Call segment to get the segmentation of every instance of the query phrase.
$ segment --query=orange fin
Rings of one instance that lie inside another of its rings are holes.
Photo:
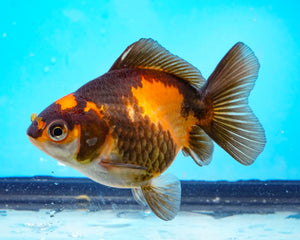
[[[172,74],[182,79],[187,82],[194,87],[199,88],[204,85],[205,81],[201,74],[199,70],[184,60],[175,55],[171,54],[169,51],[164,48],[157,42],[151,39],[145,39],[143,38],[138,41],[127,47],[125,51],[121,55],[115,62],[109,71],[120,69],[127,68],[150,69],[162,71]]]
[[[198,126],[194,125],[196,126],[192,126],[192,128],[190,132],[189,133],[189,146],[183,148],[182,150],[185,156],[189,155],[190,156],[191,156],[196,163],[200,166],[207,165],[210,163],[213,150],[213,145],[212,141],[208,135]]]
[[[223,58],[209,78],[203,90],[204,95],[202,100],[205,106],[206,115],[199,123],[200,127],[204,129],[207,134],[234,158],[239,162],[245,165],[249,165],[253,163],[260,153],[263,151],[266,141],[264,130],[256,117],[248,105],[248,97],[251,90],[253,89],[255,81],[258,75],[259,65],[258,61],[252,50],[244,44],[240,42],[235,45],[230,50]]]
[[[143,195],[143,197],[140,192],[136,192],[135,198],[138,197],[138,202],[144,204],[146,200],[148,205],[155,214],[160,218],[166,221],[171,220],[176,216],[180,208],[181,194],[181,186],[179,181],[174,175],[166,174],[153,179],[152,179],[150,183],[142,186],[141,188]]]

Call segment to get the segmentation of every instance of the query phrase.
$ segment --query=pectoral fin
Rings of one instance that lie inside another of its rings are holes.
[[[114,175],[128,183],[129,185],[139,181],[140,178],[146,174],[147,168],[145,167],[132,164],[123,163],[114,161],[115,160],[105,160],[107,159],[100,161],[100,165],[106,169],[110,174]]]
[[[122,168],[127,169],[125,168],[140,170],[147,170],[147,168],[145,167],[132,164],[130,164],[118,162],[113,161],[109,160],[102,160],[101,163],[102,166],[106,166],[108,168]]]
[[[135,199],[140,205],[144,207],[148,205],[143,193],[142,189],[140,188],[133,188],[132,191],[132,193]]]

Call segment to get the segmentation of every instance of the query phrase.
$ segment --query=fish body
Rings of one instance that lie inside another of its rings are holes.
[[[191,157],[199,166],[206,165],[210,162],[213,149],[212,139],[228,152],[235,159],[245,165],[251,164],[265,147],[265,137],[263,129],[247,104],[247,99],[257,77],[259,65],[254,53],[244,43],[237,43],[225,56],[207,81],[196,68],[180,58],[172,54],[151,39],[141,39],[128,47],[116,61],[108,72],[100,77],[89,82],[74,92],[56,101],[37,116],[32,116],[32,123],[27,131],[30,141],[41,150],[67,165],[76,169],[97,182],[110,186],[122,188],[131,188],[134,196],[138,202],[151,208],[157,216],[165,220],[174,218],[179,209],[181,192],[179,180],[167,174],[161,175],[172,163],[180,150]]]

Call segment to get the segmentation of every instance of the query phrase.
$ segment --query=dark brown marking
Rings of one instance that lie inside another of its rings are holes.
[[[97,114],[92,109],[78,118],[81,128],[80,144],[80,148],[76,158],[80,162],[89,162],[99,155],[102,146],[105,141],[106,136],[108,132],[108,127],[106,123],[103,119],[99,119]]]

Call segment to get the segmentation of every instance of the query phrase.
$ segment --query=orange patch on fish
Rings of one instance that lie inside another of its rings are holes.
[[[38,125],[38,128],[39,130],[44,129],[46,123],[39,117],[35,119],[37,120],[36,121]]]
[[[32,113],[31,116],[31,122],[33,122],[37,117],[37,113]]]
[[[56,104],[60,105],[61,109],[61,110],[65,110],[73,108],[77,106],[77,102],[75,96],[73,94],[69,94],[60,99],[56,101]]]
[[[175,86],[167,85],[160,81],[148,80],[142,77],[142,87],[132,88],[132,93],[138,102],[138,104],[143,110],[143,116],[149,116],[150,120],[157,125],[159,122],[164,128],[169,130],[178,146],[183,146],[187,145],[188,139],[188,132],[190,132],[186,130],[197,122],[196,118],[192,116],[185,118],[181,115],[181,107],[184,100],[183,96]]]
[[[97,112],[98,117],[103,117],[102,111],[103,113],[104,109],[104,106],[101,106],[99,109],[94,102],[87,101],[86,106],[84,109],[85,112],[89,112],[87,111],[93,110],[96,114]]]

